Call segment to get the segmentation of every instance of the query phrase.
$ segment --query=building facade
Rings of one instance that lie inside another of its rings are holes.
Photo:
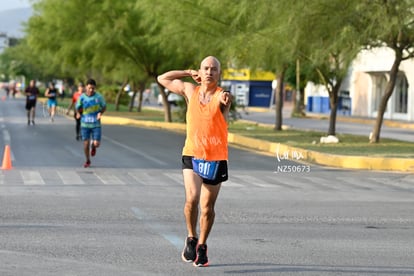
[[[272,107],[274,100],[274,96],[272,87],[272,83],[275,79],[275,73],[260,70],[252,71],[249,69],[236,69],[230,68],[225,70],[224,68],[221,82],[221,86],[232,93],[235,97],[237,105],[247,107],[247,106],[256,107]]]
[[[394,51],[389,48],[384,47],[368,51],[366,50],[361,52],[354,61],[349,72],[349,77],[343,86],[345,90],[349,90],[352,101],[352,114],[356,116],[373,117],[377,116],[379,104],[384,94],[385,87],[390,77],[389,72],[394,61]],[[388,102],[386,110],[384,114],[384,119],[389,119],[409,121],[413,120],[414,116],[414,112],[413,108],[414,104],[412,96],[414,92],[414,60],[405,60],[400,64],[398,76],[394,90]]]
[[[385,91],[385,87],[390,77],[389,73],[394,61],[394,51],[386,47],[369,50],[364,50],[360,52],[351,65],[348,71],[348,74],[342,83],[339,94],[340,100],[338,108],[338,114],[372,118],[377,118],[379,104]],[[388,101],[386,110],[384,114],[384,119],[411,121],[414,119],[414,60],[404,60],[400,65],[399,71],[395,87],[393,93]],[[309,83],[305,89],[307,111],[313,112],[324,113],[330,112],[329,105],[329,97],[326,89],[322,86]],[[318,105],[320,100],[322,108],[315,110],[315,101]]]

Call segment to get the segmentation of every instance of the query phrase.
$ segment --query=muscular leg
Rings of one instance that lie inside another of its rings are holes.
[[[197,228],[198,214],[199,210],[198,206],[200,199],[201,187],[202,183],[202,179],[198,176],[190,169],[183,169],[183,173],[185,190],[185,198],[184,213],[186,224],[188,234],[186,235],[189,237],[197,237]]]
[[[221,184],[216,185],[202,184],[201,190],[200,203],[200,210],[201,208],[200,217],[200,229],[199,244],[206,244],[208,236],[213,226],[215,217],[215,213],[214,206],[220,190]]]

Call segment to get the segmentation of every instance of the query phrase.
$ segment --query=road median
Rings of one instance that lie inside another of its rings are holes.
[[[391,158],[360,156],[353,156],[329,154],[293,147],[279,143],[274,143],[244,136],[232,133],[229,133],[228,138],[229,143],[272,155],[276,158],[278,154],[289,154],[296,153],[295,156],[301,156],[295,161],[332,167],[352,169],[388,171],[414,172],[414,159],[400,158]],[[185,124],[181,123],[175,123],[151,121],[138,120],[127,118],[112,116],[103,116],[102,123],[112,125],[126,125],[156,128],[178,131],[185,131]]]

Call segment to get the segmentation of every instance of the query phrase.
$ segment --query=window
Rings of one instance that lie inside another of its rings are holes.
[[[383,74],[378,74],[373,76],[373,111],[378,111],[379,106],[383,96],[385,92],[385,89],[387,82],[386,76]]]
[[[394,93],[395,93],[395,97],[393,103],[393,112],[398,113],[407,113],[408,92],[408,83],[406,78],[404,74],[402,74],[397,77]]]

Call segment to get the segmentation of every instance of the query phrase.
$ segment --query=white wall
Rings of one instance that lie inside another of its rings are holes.
[[[394,51],[386,47],[369,50],[364,50],[360,52],[350,67],[349,89],[352,100],[352,115],[359,116],[376,117],[377,113],[372,111],[373,109],[372,105],[373,101],[372,96],[373,82],[371,75],[373,73],[383,73],[387,75],[393,64],[395,56]],[[384,114],[384,118],[388,119],[411,120],[414,118],[414,91],[414,60],[410,59],[402,62],[399,69],[406,77],[409,85],[408,92],[408,109],[407,114],[392,114],[391,102],[392,104],[394,93],[391,97],[388,102],[389,105],[386,114]],[[358,99],[359,103],[363,102],[365,106],[357,105],[355,100]]]

